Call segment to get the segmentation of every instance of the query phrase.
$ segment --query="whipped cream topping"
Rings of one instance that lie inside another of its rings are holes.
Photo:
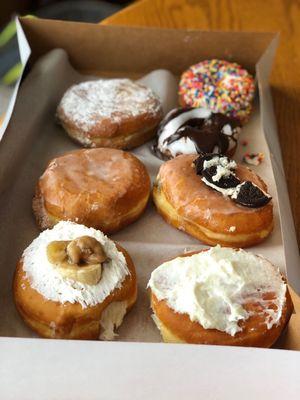
[[[252,315],[244,308],[244,304],[253,303],[260,304],[262,309],[260,313],[264,316],[266,325],[268,329],[279,323],[285,302],[286,286],[278,269],[271,264],[268,260],[245,251],[217,246],[206,251],[187,257],[179,257],[163,264],[153,271],[148,285],[158,300],[165,300],[170,308],[178,313],[188,314],[191,320],[200,324],[206,329],[217,329],[233,336],[242,329],[238,323],[247,319]],[[263,295],[267,293],[271,293],[275,296],[270,300],[264,300]]]
[[[79,302],[83,308],[101,303],[114,289],[120,288],[126,276],[130,273],[127,267],[126,261],[122,252],[118,251],[114,242],[105,236],[101,231],[71,222],[67,221],[63,221],[55,225],[53,229],[49,229],[42,232],[26,249],[23,254],[23,268],[32,288],[39,292],[46,299],[63,303],[68,302],[72,303]],[[85,235],[93,237],[101,243],[109,260],[103,264],[102,276],[99,282],[95,285],[88,285],[65,278],[64,279],[48,260],[46,249],[50,242],[60,240],[71,240]]]

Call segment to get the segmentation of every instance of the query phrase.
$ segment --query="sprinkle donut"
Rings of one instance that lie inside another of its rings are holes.
[[[245,123],[248,119],[252,109],[252,103],[255,92],[254,78],[244,69],[239,64],[221,60],[212,59],[200,62],[192,66],[182,74],[179,86],[179,102],[184,107],[203,107],[208,108],[214,112],[223,113],[230,117],[238,118],[241,122]]]

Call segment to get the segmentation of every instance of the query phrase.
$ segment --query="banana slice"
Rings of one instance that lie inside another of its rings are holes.
[[[50,263],[58,270],[62,277],[74,280],[85,284],[94,285],[100,281],[102,273],[102,264],[108,259],[101,244],[95,238],[87,236],[83,236],[70,241],[54,241],[48,244],[47,249],[47,256]]]

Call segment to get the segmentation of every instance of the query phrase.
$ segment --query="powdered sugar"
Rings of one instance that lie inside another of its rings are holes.
[[[99,79],[99,80],[83,82],[69,88],[63,97],[58,108],[58,115],[61,120],[70,120],[81,129],[86,132],[91,129],[103,119],[110,119],[112,123],[118,124],[127,117],[130,118],[140,115],[147,114],[157,114],[161,109],[161,103],[157,95],[151,89],[136,83],[128,79]]]
[[[127,267],[125,257],[116,247],[113,241],[109,239],[100,231],[67,221],[62,221],[56,225],[53,229],[42,232],[26,249],[23,254],[23,268],[30,282],[31,286],[47,299],[63,303],[68,302],[73,303],[77,302],[81,304],[83,308],[101,303],[113,290],[120,287],[126,276],[130,273]],[[97,285],[88,285],[73,281],[69,279],[64,279],[48,260],[46,252],[47,245],[52,241],[57,240],[71,240],[84,235],[92,236],[102,244],[109,259],[103,266],[103,270],[101,279]]]

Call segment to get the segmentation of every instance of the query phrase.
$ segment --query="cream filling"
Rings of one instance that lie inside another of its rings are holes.
[[[225,196],[233,196],[236,190],[236,187],[230,188],[222,188],[210,182],[204,177],[202,177],[201,180],[208,186],[223,194]]]
[[[100,334],[99,339],[104,340],[113,340],[117,335],[115,331],[122,323],[127,310],[127,301],[120,301],[118,302],[113,302],[107,306],[101,314],[100,325],[102,329]]]
[[[68,221],[61,221],[51,229],[46,230],[39,235],[27,248],[23,254],[23,268],[32,288],[39,292],[46,299],[63,303],[67,302],[74,303],[79,302],[83,308],[101,303],[115,288],[120,288],[126,276],[130,274],[123,253],[117,250],[115,243],[106,237],[101,231]],[[46,250],[49,243],[55,240],[72,240],[78,237],[87,235],[93,237],[101,243],[108,257],[108,261],[103,264],[103,269],[100,281],[95,285],[90,285],[77,282],[71,279],[63,278],[48,260]]]
[[[243,306],[248,303],[259,303],[262,307],[262,313],[265,317],[265,323],[268,329],[279,323],[282,313],[282,309],[285,302],[286,286],[279,271],[266,259],[244,251],[217,246],[207,251],[196,254],[189,257],[179,257],[163,264],[153,271],[148,285],[158,300],[166,300],[169,307],[176,312],[188,314],[191,320],[199,323],[206,329],[217,329],[233,336],[241,330],[239,322],[247,319],[250,315]],[[263,299],[263,293],[273,293],[275,298],[269,301]],[[276,309],[271,308],[275,303]]]

